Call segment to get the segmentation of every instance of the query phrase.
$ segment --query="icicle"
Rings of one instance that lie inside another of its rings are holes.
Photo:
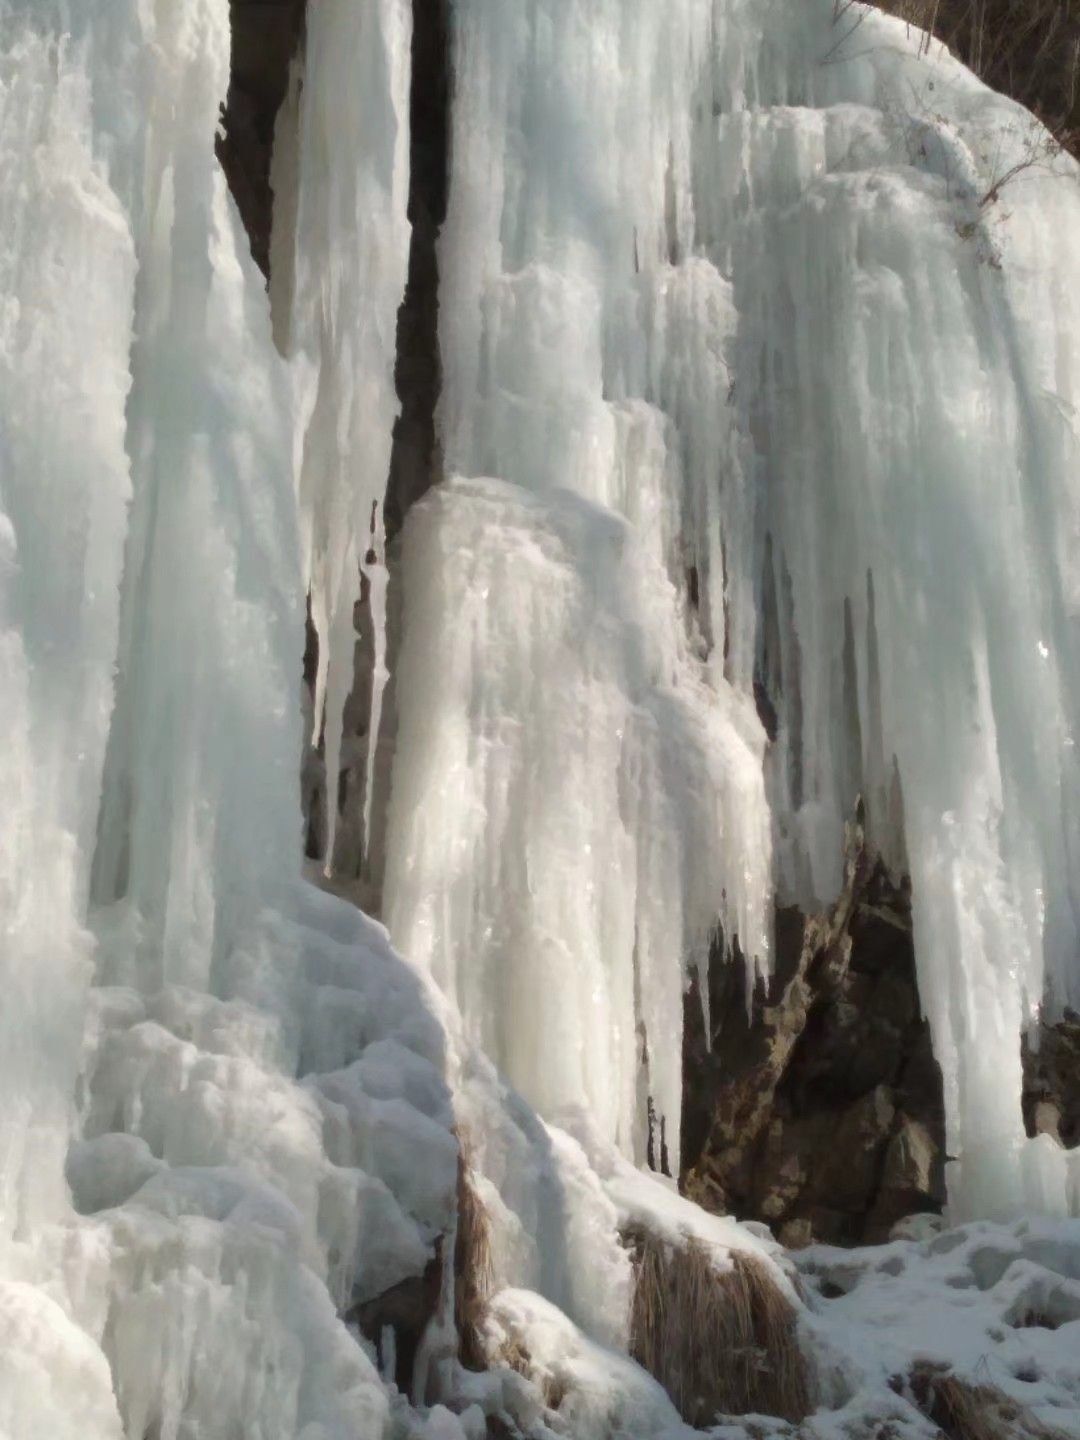
[[[825,0],[801,6],[729,0],[719,6],[712,104],[703,108],[694,185],[703,249],[730,273],[740,322],[735,397],[756,454],[765,524],[790,583],[791,640],[777,691],[781,750],[788,763],[775,788],[782,872],[797,878],[803,900],[827,902],[836,891],[840,828],[856,787],[866,785],[871,836],[887,855],[910,865],[920,985],[946,1087],[953,1208],[960,1214],[1009,1213],[1025,1203],[1019,1034],[1045,996],[1058,1006],[1079,993],[1076,866],[1080,785],[1073,736],[1077,716],[1076,568],[1060,537],[1074,528],[1078,438],[1061,411],[1077,403],[1077,256],[1051,239],[1074,231],[1080,216],[1076,167],[1066,156],[1040,163],[993,202],[994,179],[1042,148],[1037,121],[987,91],[938,47],[874,10],[858,11],[858,38],[848,45]]]
[[[376,756],[386,687],[389,677],[386,660],[386,635],[388,575],[385,560],[385,539],[381,507],[373,503],[370,530],[371,544],[365,558],[365,575],[368,587],[368,600],[374,646],[363,803],[363,841],[366,853],[370,846]]]
[[[354,618],[373,504],[381,503],[389,472],[391,435],[398,408],[394,385],[397,313],[404,293],[408,256],[409,63],[412,19],[409,0],[381,0],[370,6],[349,0],[322,0],[308,13],[303,82],[279,131],[286,143],[278,170],[286,199],[275,219],[274,258],[285,260],[284,276],[275,285],[276,332],[293,362],[297,380],[300,435],[297,479],[303,547],[320,650],[315,692],[315,734],[324,736],[328,813],[327,871],[334,853],[344,704],[353,685]]]

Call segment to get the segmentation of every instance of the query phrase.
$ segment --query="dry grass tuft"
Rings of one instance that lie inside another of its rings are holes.
[[[797,1343],[795,1311],[763,1264],[747,1254],[732,1253],[730,1270],[720,1272],[705,1247],[694,1239],[679,1247],[668,1246],[651,1234],[636,1232],[627,1238],[634,1253],[635,1279],[630,1318],[630,1354],[664,1386],[686,1422],[697,1427],[710,1423],[716,1415],[760,1413],[800,1422],[810,1411],[810,1386],[806,1364]]]
[[[463,1365],[474,1370],[486,1369],[488,1361],[482,1335],[482,1328],[493,1285],[493,1259],[491,1224],[487,1210],[476,1186],[467,1143],[460,1136],[457,1188],[457,1226],[454,1256],[455,1291],[455,1323],[459,1338],[459,1357]]]
[[[910,1376],[910,1387],[917,1404],[932,1422],[938,1426],[948,1440],[1067,1440],[1062,1432],[1048,1427],[1022,1406],[993,1385],[973,1385],[932,1366],[918,1367]]]
[[[544,1406],[551,1411],[558,1411],[569,1393],[569,1387],[564,1379],[547,1373],[539,1373],[534,1366],[529,1352],[519,1339],[513,1338],[505,1341],[498,1353],[497,1360],[527,1379],[539,1389]]]

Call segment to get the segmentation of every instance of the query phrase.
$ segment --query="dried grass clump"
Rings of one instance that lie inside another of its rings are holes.
[[[493,1255],[490,1217],[476,1186],[467,1143],[460,1141],[457,1184],[457,1223],[454,1256],[455,1291],[455,1323],[459,1339],[459,1357],[463,1365],[473,1370],[484,1370],[488,1362],[482,1335],[482,1328],[493,1285]]]
[[[497,1361],[529,1380],[539,1391],[545,1408],[557,1412],[569,1394],[569,1386],[563,1378],[547,1373],[538,1372],[532,1361],[531,1355],[520,1339],[514,1337],[505,1341],[498,1351]]]
[[[669,1246],[651,1234],[639,1232],[627,1237],[634,1254],[635,1275],[630,1320],[630,1354],[663,1385],[686,1422],[697,1427],[710,1423],[717,1414],[765,1414],[800,1422],[810,1411],[810,1387],[806,1363],[797,1343],[796,1312],[762,1262],[747,1254],[731,1253],[729,1270],[720,1271],[704,1245],[692,1239],[681,1246]]]
[[[928,1366],[917,1368],[910,1377],[911,1391],[919,1407],[949,1440],[1066,1440],[1064,1433],[1047,1426],[1024,1407],[994,1386],[970,1384],[949,1373]]]

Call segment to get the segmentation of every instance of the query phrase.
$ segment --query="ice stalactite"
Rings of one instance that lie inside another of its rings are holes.
[[[409,246],[409,89],[412,10],[407,0],[379,0],[373,7],[335,0],[310,8],[303,59],[279,121],[274,169],[276,215],[271,257],[275,328],[279,343],[292,362],[297,385],[297,433],[301,543],[319,652],[314,698],[314,727],[324,735],[327,784],[327,869],[332,871],[344,710],[353,682],[354,610],[360,600],[362,568],[375,596],[384,592],[381,509],[390,467],[392,430],[399,409],[394,384],[397,315],[405,289]],[[375,658],[372,712],[377,718],[385,668],[380,649]],[[374,627],[377,647],[382,645],[382,621]]]
[[[112,163],[110,178],[128,216],[139,269],[134,289],[130,397],[115,423],[125,423],[133,486],[121,594],[115,706],[105,767],[93,878],[101,978],[145,989],[170,981],[205,990],[229,984],[223,968],[245,928],[290,870],[296,845],[295,784],[285,754],[300,742],[297,716],[291,703],[301,611],[291,484],[288,377],[272,353],[266,308],[250,285],[243,239],[223,176],[203,153],[228,76],[229,40],[226,14],[183,6],[148,34],[129,19],[116,44],[140,47],[115,84],[132,107],[151,89],[157,98],[143,146],[129,145]],[[89,28],[91,40],[103,44],[103,25]]]
[[[5,399],[0,429],[0,710],[5,732],[0,758],[3,827],[0,833],[0,911],[4,918],[3,966],[5,1003],[0,1021],[3,1086],[9,1099],[0,1122],[0,1244],[25,1239],[33,1227],[64,1209],[63,1160],[69,1130],[84,998],[93,965],[85,920],[99,789],[110,710],[117,635],[116,603],[131,482],[123,435],[136,268],[133,241],[120,202],[100,175],[94,145],[94,109],[103,104],[82,61],[92,41],[85,33],[59,45],[40,6],[5,7],[0,34],[0,200],[7,221],[0,232],[0,381]]]

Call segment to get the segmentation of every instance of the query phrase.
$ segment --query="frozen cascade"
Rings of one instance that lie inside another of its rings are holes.
[[[123,436],[135,270],[132,239],[119,201],[97,172],[88,138],[94,99],[85,69],[60,59],[30,22],[35,8],[27,6],[20,25],[4,13],[0,65],[0,191],[5,215],[19,217],[0,231],[0,361],[4,406],[0,430],[0,703],[5,739],[0,758],[4,815],[0,841],[0,906],[4,919],[5,1002],[0,1020],[0,1052],[6,1104],[0,1130],[0,1243],[5,1247],[35,1219],[55,1217],[64,1207],[62,1169],[71,1111],[84,997],[93,955],[84,920],[117,638],[116,602],[130,480]],[[75,285],[86,302],[72,315],[69,299]]]
[[[352,608],[393,424],[393,322],[404,279],[409,7],[319,0],[279,132],[272,316],[212,149],[229,63],[228,0],[0,0],[0,981],[0,1435],[5,1440],[476,1440],[490,1412],[541,1425],[542,1390],[504,1365],[477,1376],[455,1364],[450,1282],[418,1349],[425,1407],[404,1400],[397,1342],[364,1340],[352,1320],[430,1266],[454,1232],[463,1134],[492,1233],[491,1344],[526,1353],[565,1398],[560,1421],[579,1437],[687,1438],[661,1387],[628,1361],[629,1228],[756,1258],[792,1300],[791,1266],[760,1233],[702,1212],[641,1171],[651,1099],[677,1166],[682,993],[717,924],[764,968],[772,888],[828,900],[843,817],[861,790],[881,844],[909,855],[923,984],[948,1085],[958,1211],[1079,1208],[1068,1159],[1045,1140],[1023,1151],[1016,1033],[1038,998],[1075,999],[1073,758],[1077,325],[1075,168],[1062,160],[1016,176],[998,207],[976,203],[1027,152],[1031,121],[897,25],[870,14],[841,64],[827,0],[456,0],[452,203],[442,243],[442,438],[452,479],[413,510],[403,540],[404,615],[385,909],[409,963],[360,911],[301,882],[297,768],[305,587],[321,628],[328,751],[351,674]],[[827,1382],[807,1437],[853,1440],[884,1415],[921,1440],[930,1430],[888,1383],[935,1342],[969,1378],[984,1370],[1056,1428],[1080,1435],[1076,1224],[1020,1221],[804,1262],[804,1282],[846,1292],[835,1312],[809,1304],[800,1331]],[[755,678],[778,708],[778,738],[770,745],[754,710]]]
[[[291,374],[273,348],[268,307],[212,146],[229,70],[228,0],[93,5],[7,0],[0,4],[0,367],[0,694],[4,723],[0,890],[3,919],[0,1156],[0,1430],[5,1440],[216,1439],[243,1433],[269,1440],[371,1438],[387,1429],[393,1395],[339,1313],[423,1270],[452,1209],[456,1171],[437,997],[393,955],[377,925],[300,882],[298,681],[303,640],[303,575],[292,458],[300,363]],[[408,36],[390,27],[381,39],[387,55]]]
[[[466,1043],[442,997],[358,910],[301,882],[297,774],[303,591],[315,532],[291,463],[297,435],[312,437],[312,366],[298,350],[287,367],[273,346],[269,311],[212,148],[229,47],[226,0],[88,8],[7,0],[0,8],[0,268],[4,291],[1,412],[3,769],[2,855],[5,1106],[0,1121],[0,1427],[4,1440],[232,1440],[465,1439],[449,1412],[413,1412],[363,1339],[341,1319],[423,1273],[452,1229],[460,1160],[447,1077],[460,1085],[463,1112],[482,1125],[485,1200],[496,1214],[498,1281],[539,1292],[499,1311],[508,1327],[538,1314],[606,1404],[643,1405],[641,1424],[680,1429],[660,1387],[603,1346],[624,1344],[629,1265],[606,1180],[636,1189],[601,1143],[549,1131]],[[539,1404],[521,1379],[504,1370],[469,1391],[490,1410]],[[424,1353],[434,1397],[458,1383],[444,1315]],[[695,1219],[716,1244],[755,1246],[730,1221]],[[390,23],[377,37],[387,58],[409,36]],[[356,233],[346,224],[337,239],[355,256]],[[325,488],[356,479],[342,464]],[[677,1216],[693,1208],[658,1191]],[[355,115],[361,136],[380,117]],[[327,423],[352,424],[347,406]]]
[[[1077,1001],[1077,566],[1077,259],[1056,237],[1075,233],[1080,197],[1073,161],[1050,155],[1032,118],[894,20],[856,8],[842,25],[830,0],[681,0],[674,4],[461,0],[453,9],[454,105],[450,210],[441,245],[442,435],[451,482],[413,512],[403,552],[404,629],[385,913],[397,943],[456,996],[469,1030],[548,1117],[585,1101],[610,1138],[641,1160],[645,1098],[677,1129],[682,974],[716,921],[764,966],[770,892],[826,904],[838,891],[843,823],[861,793],[879,845],[912,873],[921,987],[944,1077],[958,1215],[1078,1207],[1067,1158],[1024,1142],[1018,1035],[1045,997],[1052,1008]],[[764,733],[751,704],[755,677],[778,709],[778,735],[764,758],[771,824],[760,785]]]
[[[764,528],[770,536],[779,643],[770,657],[782,716],[772,799],[790,882],[820,898],[833,892],[840,818],[861,791],[886,851],[905,850],[912,877],[920,986],[944,1080],[951,1153],[961,1157],[949,1184],[955,1213],[987,1215],[1032,1205],[1060,1213],[1080,1203],[1063,1156],[1025,1145],[1020,1111],[1021,1061],[1015,1037],[1045,996],[1052,1007],[1075,1003],[1080,987],[1075,876],[1079,790],[1074,735],[1077,712],[1077,501],[1078,271],[1075,250],[1055,243],[1080,217],[1076,165],[1046,152],[1040,127],[1013,103],[989,93],[942,51],[919,57],[920,37],[871,12],[849,41],[821,3],[803,7],[724,5],[710,79],[713,115],[694,162],[700,245],[732,275],[740,336],[736,386],[743,427],[755,440]]]

